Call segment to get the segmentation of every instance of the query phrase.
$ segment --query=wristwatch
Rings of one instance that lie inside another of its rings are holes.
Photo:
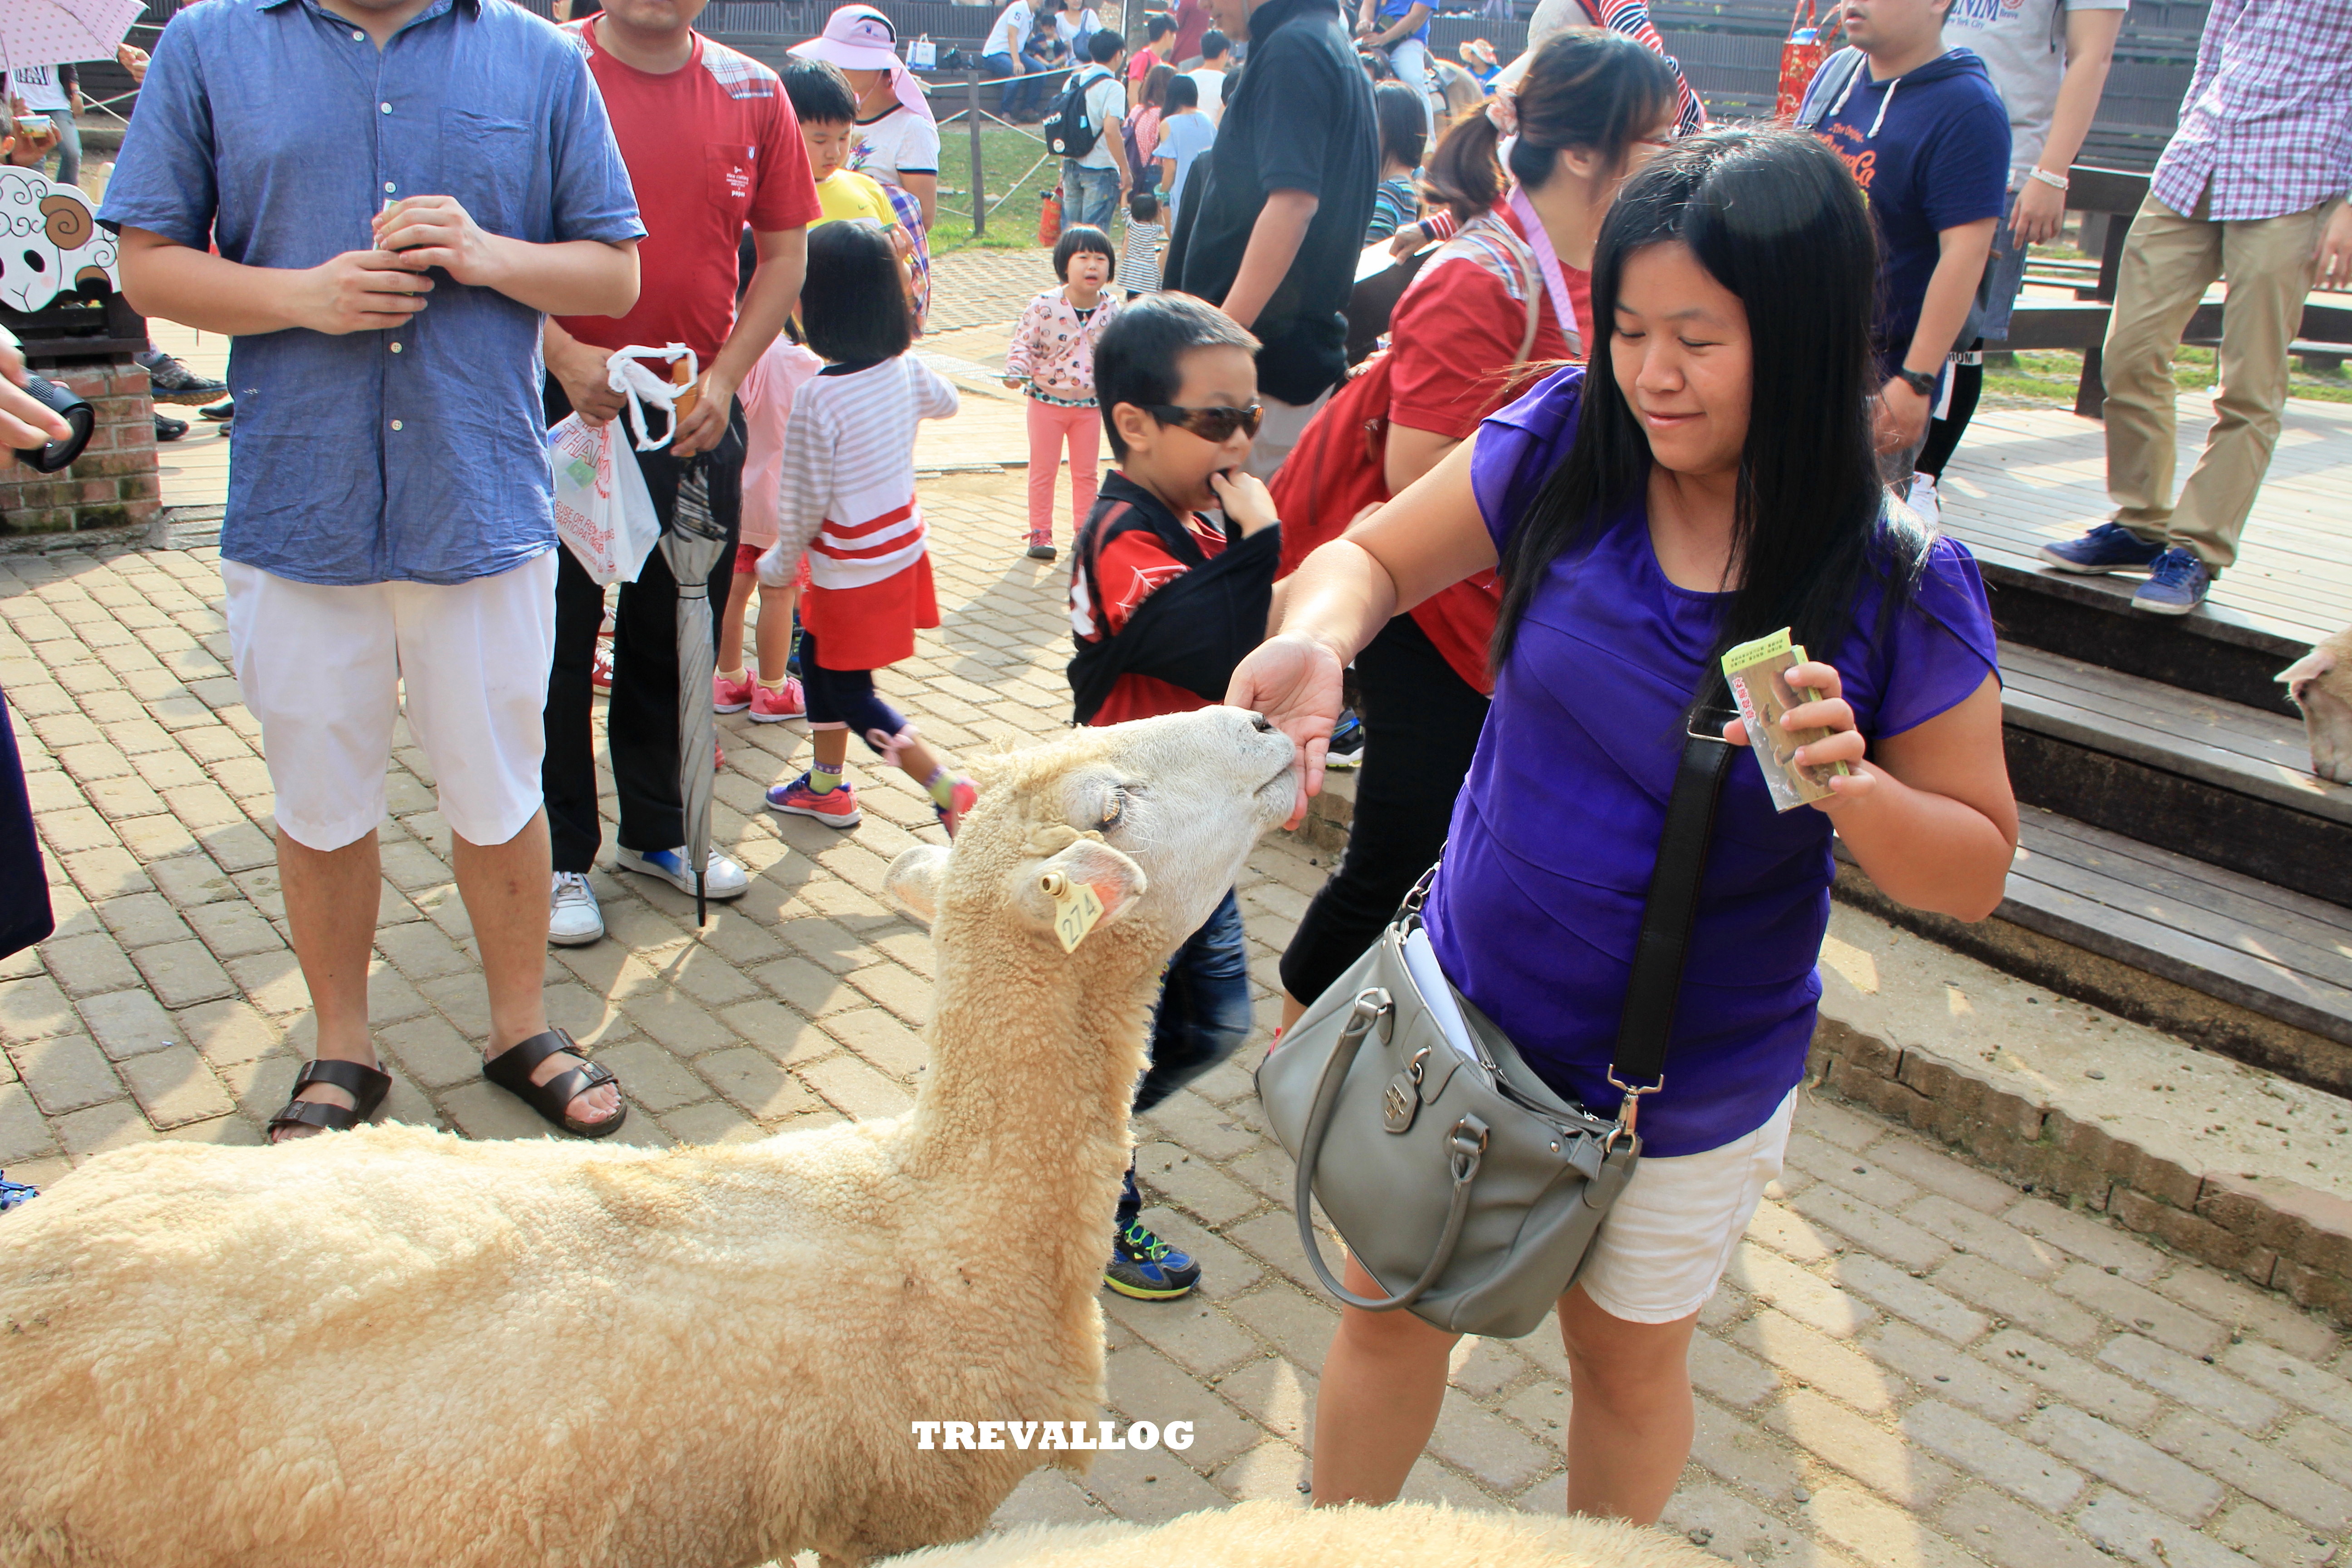
[[[1924,398],[1933,397],[1938,379],[1936,374],[1916,371],[1905,366],[1897,366],[1893,374]]]

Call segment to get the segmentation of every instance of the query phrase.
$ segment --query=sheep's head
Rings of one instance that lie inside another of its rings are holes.
[[[1056,920],[1087,921],[1082,942],[1111,925],[1165,955],[1206,921],[1260,835],[1286,818],[1293,800],[1293,742],[1253,715],[1233,708],[1215,708],[1099,729],[1081,729],[1050,744],[995,758],[980,768],[981,798],[951,847],[924,845],[901,853],[885,877],[887,895],[919,921],[978,918],[1059,951]],[[1089,898],[1101,912],[1087,921]]]
[[[2338,783],[2352,784],[2352,628],[2317,644],[2310,653],[2277,676],[2305,714],[2315,774]]]

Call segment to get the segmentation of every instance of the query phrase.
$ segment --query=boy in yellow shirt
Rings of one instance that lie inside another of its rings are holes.
[[[856,146],[856,96],[844,74],[829,62],[795,57],[787,59],[780,73],[803,135],[822,212],[819,223],[850,220],[864,220],[888,232],[898,228],[892,205],[876,179],[845,166]]]

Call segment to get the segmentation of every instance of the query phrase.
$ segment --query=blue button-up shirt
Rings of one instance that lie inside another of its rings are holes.
[[[211,0],[184,9],[163,32],[99,216],[250,266],[299,270],[372,245],[371,220],[386,201],[411,195],[454,195],[484,229],[529,242],[632,240],[646,233],[604,107],[579,47],[553,26],[501,0],[437,0],[380,49],[362,29],[309,0]],[[306,584],[457,583],[504,572],[552,547],[551,476],[543,437],[540,312],[488,289],[458,285],[436,268],[426,308],[401,328],[332,336],[298,328],[234,340],[228,376],[238,411],[222,548],[224,558]]]

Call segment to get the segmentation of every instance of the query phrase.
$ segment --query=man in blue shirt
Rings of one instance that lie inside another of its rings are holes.
[[[221,552],[232,659],[271,767],[281,880],[293,943],[314,1004],[318,1054],[270,1129],[273,1138],[350,1126],[374,1111],[388,1086],[368,1034],[367,974],[380,884],[377,837],[397,718],[431,763],[489,994],[488,1053],[533,1064],[517,1091],[568,1131],[603,1136],[625,1116],[609,1071],[585,1065],[547,1025],[541,990],[549,914],[550,841],[540,794],[542,705],[552,642],[556,541],[540,407],[542,313],[621,314],[637,295],[636,205],[600,98],[575,45],[520,8],[484,0],[241,0],[191,7],[163,31],[100,216],[120,232],[123,289],[142,310],[234,337],[229,375],[239,415]]]
[[[1998,223],[2006,207],[2011,146],[2009,115],[1979,57],[1966,49],[1946,49],[1942,28],[1950,0],[1848,0],[1843,11],[1849,45],[1822,64],[1809,87],[1797,124],[1818,134],[1849,165],[1867,199],[1881,244],[1877,337],[1883,384],[1877,434],[1883,469],[1891,484],[1908,489],[1950,355],[1978,337],[1982,313],[1977,296]]]

